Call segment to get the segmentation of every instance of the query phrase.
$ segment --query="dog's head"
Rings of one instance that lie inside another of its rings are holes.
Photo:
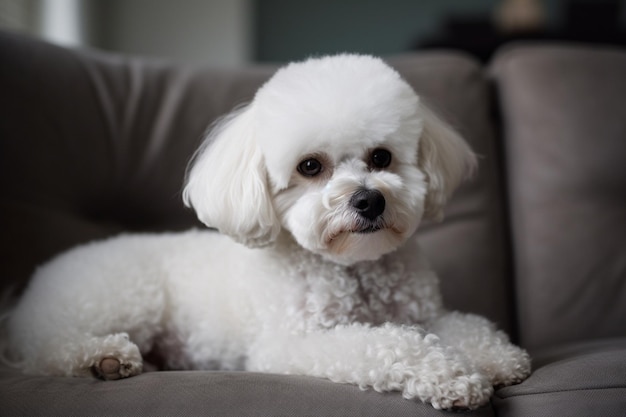
[[[302,247],[343,264],[375,259],[397,248],[410,237],[423,217],[440,218],[443,205],[455,187],[475,166],[475,157],[466,143],[447,125],[421,103],[414,91],[394,70],[377,58],[355,55],[337,55],[291,64],[279,70],[258,92],[250,104],[233,112],[217,123],[194,158],[183,194],[185,203],[195,209],[200,220],[246,245],[259,246],[273,242],[282,230],[288,230]]]

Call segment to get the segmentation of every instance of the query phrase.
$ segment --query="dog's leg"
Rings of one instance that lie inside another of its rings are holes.
[[[83,346],[85,358],[86,362],[77,367],[79,370],[88,369],[97,377],[107,380],[114,380],[133,376],[141,373],[143,367],[142,356],[137,346],[129,340],[128,335],[124,333],[120,333],[102,337],[95,337],[88,340]]]
[[[142,352],[149,352],[155,340],[163,330],[165,310],[168,306],[166,299],[166,280],[171,272],[160,263],[158,253],[168,253],[172,246],[164,237],[162,242],[155,236],[123,236],[78,247],[54,258],[36,271],[29,286],[16,306],[9,312],[5,323],[7,334],[7,358],[28,374],[80,376],[95,375],[104,379],[114,379],[132,376],[142,372]]]
[[[432,322],[429,330],[438,335],[442,343],[453,347],[463,352],[490,381],[493,386],[505,386],[521,382],[530,374],[531,367],[529,356],[526,351],[510,343],[508,336],[503,332],[496,329],[495,325],[485,318],[475,315],[456,312],[448,312]]]
[[[388,324],[378,327],[359,324],[354,324],[300,335],[278,335],[274,333],[258,340],[251,349],[247,366],[248,370],[276,373],[301,374],[327,378],[336,382],[355,384],[362,388],[371,387],[377,391],[400,390],[405,398],[414,398],[431,403],[436,408],[447,409],[457,407],[474,409],[486,403],[492,393],[491,383],[480,373],[476,371],[465,357],[454,349],[441,345],[437,337],[418,328]]]
[[[67,339],[51,338],[45,341],[43,346],[30,346],[22,349],[23,354],[20,361],[16,365],[22,368],[26,373],[33,374],[68,376],[88,376],[93,375],[104,380],[113,380],[138,375],[142,370],[142,357],[138,347],[130,341],[127,333],[118,333],[102,337],[78,336],[71,337],[71,343]]]

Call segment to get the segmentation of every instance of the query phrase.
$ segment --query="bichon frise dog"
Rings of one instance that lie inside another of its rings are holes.
[[[412,238],[421,218],[440,218],[443,204],[457,185],[475,165],[475,158],[467,144],[420,101],[411,87],[382,60],[368,56],[338,55],[291,64],[278,71],[257,93],[251,103],[217,122],[191,163],[183,194],[185,203],[194,208],[201,222],[222,232],[194,231],[180,234],[126,235],[77,247],[38,268],[26,293],[8,318],[9,354],[24,371],[31,374],[84,376],[93,374],[106,380],[128,377],[142,373],[143,356],[157,352],[166,368],[244,370],[309,375],[382,391],[400,390],[405,397],[431,403],[435,408],[476,408],[487,402],[495,386],[521,382],[530,372],[529,356],[483,317],[444,310],[436,277]]]

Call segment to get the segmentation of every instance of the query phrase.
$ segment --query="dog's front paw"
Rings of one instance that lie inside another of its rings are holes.
[[[91,343],[93,351],[93,358],[91,362],[91,372],[96,377],[105,380],[115,380],[129,377],[137,375],[141,373],[143,368],[143,362],[141,354],[137,346],[129,340],[128,335],[124,333],[120,333],[107,336],[103,338],[95,338],[91,339]]]
[[[526,379],[531,374],[531,361],[530,357],[526,351],[516,346],[510,345],[508,351],[500,356],[499,360],[494,361],[486,370],[491,379],[492,383],[496,388],[517,384]]]
[[[489,380],[481,374],[476,373],[471,375],[459,377],[452,381],[450,388],[439,401],[443,408],[475,409],[484,405],[488,402],[493,392],[493,388]]]
[[[477,373],[469,375],[461,375],[453,378],[447,381],[424,381],[423,378],[416,378],[408,381],[403,393],[405,398],[419,398],[421,401],[431,403],[435,409],[475,409],[487,403],[493,393],[493,388],[489,380],[484,375]]]
[[[132,376],[139,374],[142,370],[141,362],[140,364],[135,361],[121,361],[117,358],[107,356],[100,360],[97,364],[93,365],[92,370],[93,374],[98,378],[105,380],[115,380]]]

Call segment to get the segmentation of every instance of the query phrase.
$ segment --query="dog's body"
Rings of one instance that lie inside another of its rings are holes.
[[[37,271],[30,287],[8,320],[9,350],[26,372],[62,375],[97,375],[108,380],[140,374],[144,355],[159,356],[168,369],[237,369],[318,376],[383,391],[402,390],[406,398],[418,398],[440,408],[477,407],[487,402],[495,385],[507,385],[521,381],[530,373],[529,356],[484,318],[445,311],[442,305],[437,279],[416,245],[413,234],[423,216],[438,217],[447,196],[474,164],[474,156],[462,140],[420,103],[412,89],[379,59],[347,55],[295,63],[278,72],[259,92],[251,104],[221,121],[195,158],[184,193],[186,204],[193,206],[201,220],[244,245],[211,231],[158,235],[127,235],[80,247],[59,256]]]

